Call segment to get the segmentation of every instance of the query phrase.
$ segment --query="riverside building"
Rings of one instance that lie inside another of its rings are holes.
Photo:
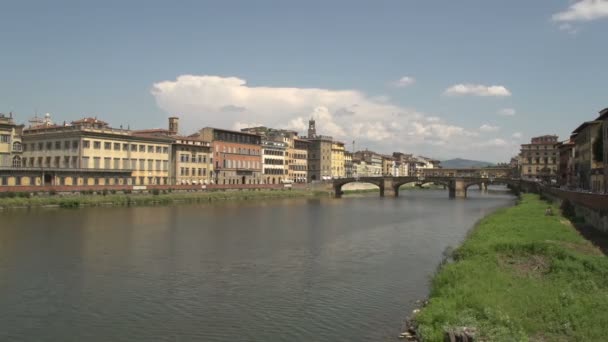
[[[345,147],[343,142],[337,141],[332,141],[331,150],[331,178],[344,178],[346,174],[345,169],[345,156],[344,158],[345,151]]]
[[[22,149],[21,134],[24,126],[15,124],[12,115],[12,113],[7,115],[0,113],[0,168],[15,167],[22,167]]]
[[[167,184],[169,169],[169,153],[170,143],[162,137],[144,136],[136,136],[129,130],[110,127],[106,122],[93,118],[86,118],[59,125],[53,124],[48,113],[44,120],[35,119],[31,121],[31,125],[23,130],[23,158],[22,167],[31,172],[37,172],[36,176],[30,177],[29,185],[134,185]]]
[[[261,184],[262,181],[261,136],[256,134],[222,129],[209,127],[205,127],[191,137],[211,142],[214,164],[214,183],[219,184]]]
[[[286,168],[286,155],[287,143],[268,140],[262,140],[263,179],[262,177],[263,184],[275,184],[284,183],[288,172]]]
[[[187,137],[179,134],[179,117],[169,117],[169,129],[151,129],[134,131],[134,134],[142,137],[151,136],[164,139],[171,144],[170,152],[169,171],[169,177],[168,184],[177,185],[204,185],[214,183],[213,172],[213,155],[211,149],[211,143],[196,136]]]
[[[308,159],[309,141],[297,138],[293,138],[293,147],[288,150],[288,156],[289,160],[288,169],[288,176],[291,181],[295,183],[307,183]]]
[[[593,121],[588,121],[583,123],[573,131],[575,146],[574,173],[577,180],[577,188],[590,191],[597,192],[603,191],[604,188],[603,183],[604,179],[603,170],[603,163],[597,159],[594,151],[596,139],[599,139],[602,132],[602,122],[598,120]]]
[[[558,173],[558,139],[557,135],[545,135],[532,138],[530,144],[522,144],[521,146],[519,167],[520,173],[522,179],[551,181],[557,179]]]

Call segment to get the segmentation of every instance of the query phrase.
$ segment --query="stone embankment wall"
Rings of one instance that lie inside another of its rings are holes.
[[[582,192],[568,191],[550,187],[542,186],[538,186],[538,192],[546,197],[550,198],[561,205],[564,200],[568,200],[575,208],[576,215],[584,218],[586,223],[591,225],[601,231],[608,233],[608,195],[604,194],[584,193]]]
[[[76,193],[84,191],[92,191],[99,192],[105,190],[143,192],[150,191],[155,189],[162,190],[170,190],[178,192],[226,190],[277,190],[290,189],[307,190],[311,188],[306,184],[251,184],[229,185],[147,185],[143,186],[121,185],[102,185],[80,186],[0,186],[0,192],[13,192],[18,193],[22,192],[37,193],[47,193],[53,191],[59,193]]]

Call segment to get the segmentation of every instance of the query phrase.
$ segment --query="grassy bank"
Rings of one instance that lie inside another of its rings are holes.
[[[0,208],[4,209],[13,208],[28,208],[48,206],[57,206],[65,208],[74,208],[84,206],[119,206],[148,205],[182,203],[211,202],[229,200],[250,200],[270,198],[285,198],[308,197],[327,195],[327,193],[302,190],[263,190],[259,191],[225,191],[203,192],[195,192],[147,194],[122,194],[92,195],[88,194],[84,195],[65,195],[0,198]]]
[[[521,202],[516,206],[502,210],[483,219],[475,228],[462,246],[454,252],[454,262],[444,265],[433,279],[429,303],[414,319],[418,324],[418,331],[424,341],[443,341],[445,331],[460,327],[473,327],[477,329],[477,336],[486,341],[605,341],[608,334],[608,259],[588,241],[581,237],[568,220],[558,214],[558,209],[554,207],[555,216],[544,216],[547,204],[534,195],[523,195]]]

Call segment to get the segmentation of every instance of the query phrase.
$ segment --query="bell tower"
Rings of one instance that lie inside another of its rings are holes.
[[[316,137],[316,127],[315,120],[311,118],[309,121],[308,134],[308,139]]]
[[[169,134],[172,135],[177,135],[179,131],[178,128],[178,124],[179,118],[177,117],[170,117],[169,120]]]

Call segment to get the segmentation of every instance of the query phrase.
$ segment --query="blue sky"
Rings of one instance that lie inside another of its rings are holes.
[[[116,126],[123,124],[135,128],[164,127],[168,116],[176,114],[182,118],[182,134],[207,125],[236,128],[253,123],[302,130],[311,115],[317,119],[319,132],[381,152],[403,151],[443,158],[462,157],[503,162],[516,152],[519,144],[535,135],[555,133],[564,139],[581,121],[593,119],[601,108],[608,107],[608,43],[608,0],[561,1],[435,1],[431,0],[355,1],[24,1],[0,3],[0,112],[12,112],[23,122],[35,113],[50,113],[56,122],[70,121],[86,115],[98,116]]]

